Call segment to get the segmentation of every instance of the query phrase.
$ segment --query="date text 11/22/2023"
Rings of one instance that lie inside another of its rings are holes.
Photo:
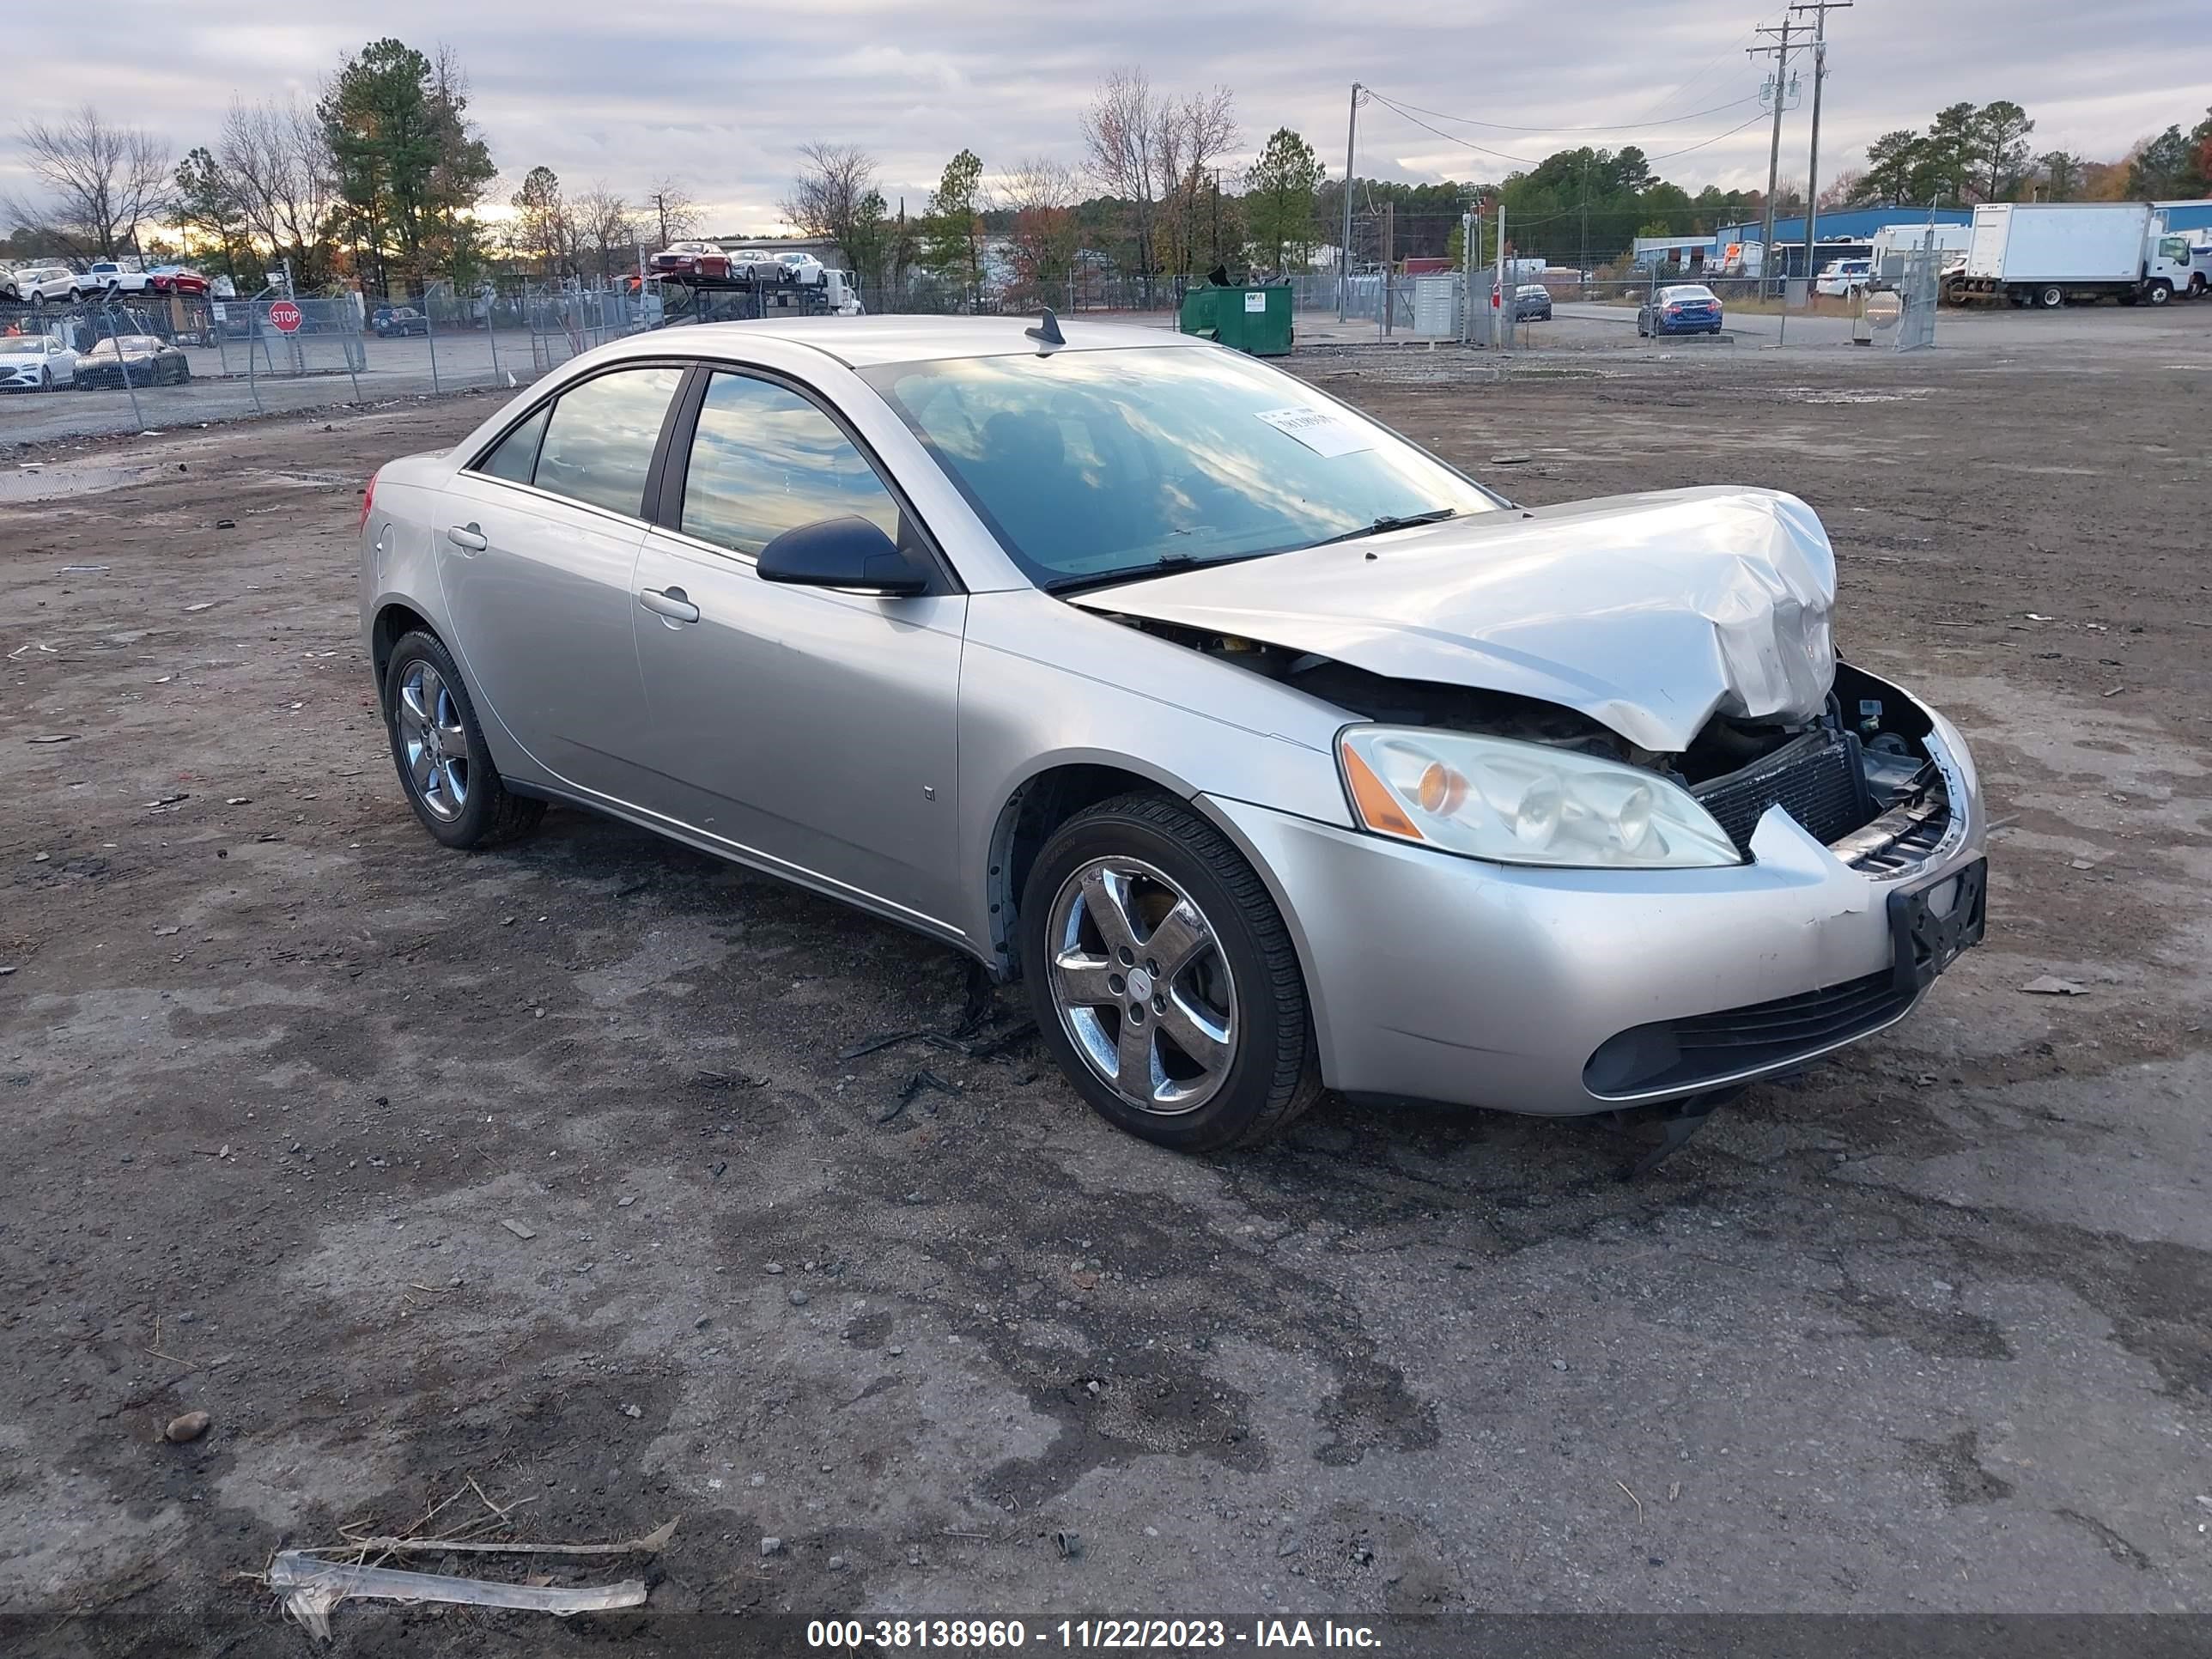
[[[807,1645],[813,1649],[886,1650],[931,1649],[995,1653],[1024,1650],[1176,1651],[1231,1649],[1372,1649],[1382,1645],[1379,1633],[1370,1625],[1296,1619],[1252,1620],[1249,1625],[1221,1620],[1137,1619],[1062,1620],[1036,1625],[1011,1620],[901,1619],[810,1620],[806,1629]]]

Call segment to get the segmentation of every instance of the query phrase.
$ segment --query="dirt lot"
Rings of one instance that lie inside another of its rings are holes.
[[[2212,1607],[2211,1138],[2212,581],[2204,562],[2206,352],[2074,362],[1871,358],[1650,362],[1500,382],[1448,352],[1316,355],[1309,371],[1532,502],[1699,481],[1780,483],[1821,509],[1840,554],[1844,650],[1926,690],[1968,732],[1996,812],[1990,934],[1907,1024],[1799,1082],[1756,1091],[1646,1182],[1622,1186],[1608,1127],[1323,1105],[1276,1150],[1209,1163],[1157,1153],[1097,1122],[1028,1047],[982,1060],[913,1042],[841,1060],[869,1036],[961,1025],[964,971],[945,951],[773,882],[569,811],[509,852],[450,855],[416,828],[389,769],[356,632],[350,546],[359,479],[392,453],[447,441],[485,402],[89,446],[0,511],[0,1103],[12,1145],[0,1182],[0,1644],[18,1652],[297,1654],[306,1643],[238,1573],[356,1519],[402,1527],[473,1478],[536,1538],[626,1538],[681,1514],[646,1613],[583,1619],[341,1606],[337,1652],[573,1654],[651,1644],[669,1613],[1528,1611],[2172,1611]],[[163,1423],[198,1407],[214,1426],[191,1445],[160,1443]],[[957,1085],[891,1109],[917,1068]],[[2044,974],[2087,988],[2075,998],[2023,994]]]

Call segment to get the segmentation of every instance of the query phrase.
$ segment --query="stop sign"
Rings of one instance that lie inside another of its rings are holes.
[[[297,331],[301,327],[303,319],[301,311],[295,303],[289,300],[279,300],[271,304],[269,313],[270,324],[278,331],[289,334]]]

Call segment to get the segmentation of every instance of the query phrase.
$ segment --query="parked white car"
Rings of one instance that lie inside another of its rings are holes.
[[[77,354],[52,337],[43,334],[0,335],[0,391],[45,392],[71,385],[75,381]]]
[[[1847,297],[1866,286],[1872,279],[1873,264],[1870,258],[1849,258],[1833,261],[1821,270],[1814,287],[1818,294],[1833,297]]]

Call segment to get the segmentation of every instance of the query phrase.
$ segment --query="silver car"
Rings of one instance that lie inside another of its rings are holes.
[[[823,319],[688,327],[603,346],[539,382],[448,451],[394,460],[373,479],[362,515],[362,614],[399,775],[421,823],[449,847],[476,848],[531,830],[550,801],[599,811],[839,898],[939,939],[1025,986],[1044,1042],[1079,1091],[1113,1123],[1193,1152],[1256,1142],[1285,1125],[1322,1090],[1561,1115],[1668,1102],[1684,1122],[1746,1081],[1789,1070],[1900,1019],[1983,927],[1984,817],[1966,744],[1941,714],[1832,652],[1833,560],[1821,525],[1800,500],[1762,489],[1692,489],[1524,510],[1302,380],[1232,351],[1152,329],[1055,323],[985,319]]]

